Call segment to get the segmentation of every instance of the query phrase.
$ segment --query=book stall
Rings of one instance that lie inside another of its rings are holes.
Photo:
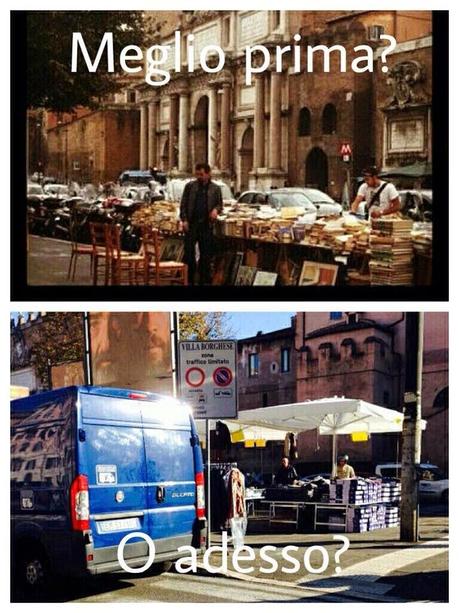
[[[326,218],[312,219],[297,207],[286,207],[278,211],[271,207],[262,205],[259,210],[234,206],[226,207],[215,223],[213,252],[214,257],[213,285],[282,285],[298,286],[321,285],[406,285],[431,283],[432,223],[415,223],[396,214],[368,221],[349,214]],[[157,228],[163,237],[163,251],[183,256],[183,247],[178,249],[177,242],[184,243],[184,235],[179,216],[179,204],[171,202],[161,201],[140,208],[132,217],[132,224],[139,228]]]

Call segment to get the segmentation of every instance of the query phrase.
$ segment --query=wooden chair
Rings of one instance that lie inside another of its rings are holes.
[[[173,261],[161,261],[161,238],[157,230],[144,230],[143,235],[143,249],[144,265],[143,269],[145,285],[188,285],[188,268],[185,263]]]
[[[140,276],[139,272],[143,268],[145,261],[143,253],[132,253],[121,250],[121,229],[119,225],[111,224],[105,224],[105,246],[107,254],[107,263],[110,273],[110,281],[112,285],[120,285],[127,282],[129,284],[138,283]]]
[[[77,232],[75,224],[71,221],[70,229],[71,249],[71,253],[67,277],[67,279],[74,281],[76,272],[78,257],[81,256],[90,256],[90,272],[92,276],[93,258],[93,245],[80,244],[77,239]]]
[[[91,260],[92,268],[93,284],[97,285],[100,270],[102,269],[104,274],[104,280],[106,286],[109,282],[109,274],[110,272],[108,262],[108,256],[105,245],[105,227],[110,224],[96,222],[90,222],[89,227],[91,240],[92,256]]]

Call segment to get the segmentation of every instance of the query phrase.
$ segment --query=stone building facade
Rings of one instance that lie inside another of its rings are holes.
[[[192,74],[183,69],[173,74],[167,85],[155,88],[144,83],[136,88],[140,112],[139,164],[143,168],[158,166],[178,176],[190,174],[196,161],[207,161],[214,170],[214,174],[232,182],[237,191],[253,187],[266,188],[286,185],[315,185],[339,199],[347,176],[357,177],[363,165],[374,162],[386,168],[393,163],[406,163],[406,157],[391,158],[384,154],[387,137],[381,99],[390,97],[391,88],[378,70],[378,59],[373,73],[357,74],[350,70],[342,73],[337,70],[338,54],[331,53],[331,73],[323,73],[319,64],[310,72],[293,73],[293,50],[283,53],[283,71],[278,73],[272,64],[269,69],[256,77],[251,86],[245,85],[245,45],[262,44],[273,52],[275,45],[292,45],[294,34],[300,34],[302,53],[306,44],[342,44],[349,54],[356,45],[367,44],[375,49],[375,57],[381,58],[380,33],[396,35],[401,51],[390,63],[409,57],[422,64],[427,108],[430,103],[430,81],[431,63],[427,43],[411,42],[427,39],[431,33],[431,17],[428,11],[190,11],[181,13],[179,22],[157,32],[160,43],[173,45],[173,27],[181,31],[181,65],[185,63],[188,36],[194,35],[195,56],[208,44],[218,45],[225,51],[225,69],[213,75],[205,73],[197,66]],[[342,142],[350,143],[354,152],[350,164],[343,163],[339,153]],[[175,66],[172,53],[162,68],[167,70]],[[427,126],[425,146],[429,148],[430,132]],[[398,126],[398,144],[403,126]],[[409,129],[416,131],[420,126],[413,124]],[[391,133],[397,135],[397,126]]]
[[[414,164],[430,164],[432,160],[432,124],[431,117],[432,95],[432,36],[426,36],[398,44],[396,49],[387,57],[388,73],[383,73],[380,69],[381,63],[380,52],[377,53],[377,67],[374,80],[375,120],[375,156],[382,168],[391,168]]]

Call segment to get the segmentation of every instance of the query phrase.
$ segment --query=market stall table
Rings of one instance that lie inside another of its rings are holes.
[[[317,531],[317,527],[320,526],[331,528],[339,528],[344,532],[354,532],[354,530],[349,529],[351,513],[358,509],[375,506],[381,507],[386,506],[390,508],[395,507],[394,503],[372,502],[354,504],[352,503],[309,502],[285,501],[273,501],[263,500],[260,504],[268,507],[268,512],[264,517],[269,521],[269,525],[276,524],[293,524],[297,530],[300,528],[301,518],[301,512],[309,508],[313,509],[313,523],[312,528],[314,532]],[[329,513],[341,513],[343,516],[343,522],[336,522],[330,519],[330,514],[326,521],[319,521],[319,511],[325,511]],[[293,514],[285,516],[280,516],[277,512],[280,510],[291,510]]]

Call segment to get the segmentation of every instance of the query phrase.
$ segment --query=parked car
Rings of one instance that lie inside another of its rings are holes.
[[[313,188],[291,188],[281,188],[274,190],[265,191],[255,190],[249,190],[242,193],[238,200],[239,203],[248,204],[259,207],[262,204],[270,204],[279,208],[279,206],[293,206],[304,205],[307,209],[311,210],[315,209],[318,217],[334,215],[339,215],[343,212],[341,204],[337,203],[325,193]],[[288,196],[294,204],[285,204],[289,201]]]
[[[42,200],[45,196],[45,194],[42,186],[38,183],[28,183],[27,188],[27,198],[34,198],[38,200]]]
[[[47,196],[60,199],[67,199],[71,197],[70,191],[68,185],[62,184],[49,183],[44,186],[44,192]]]
[[[433,194],[432,190],[423,189],[419,190],[411,189],[399,190],[399,195],[403,213],[415,221],[424,221],[422,222],[432,221],[432,216]]]
[[[73,386],[11,401],[11,529],[13,575],[25,588],[34,589],[55,573],[75,577],[121,570],[117,553],[121,538],[139,531],[154,540],[156,552],[154,573],[166,570],[171,561],[180,557],[179,546],[191,546],[201,551],[205,546],[204,480],[202,456],[195,424],[187,406],[175,399],[147,392],[101,387]],[[125,562],[132,568],[145,566],[149,554],[147,542],[137,537],[124,547]]]
[[[150,181],[154,180],[153,174],[148,170],[124,170],[120,175],[118,180],[120,185],[133,184],[148,185]]]
[[[448,502],[449,492],[449,483],[448,479],[442,472],[438,466],[428,463],[422,463],[416,466],[416,470],[419,482],[419,493],[421,497],[446,502]],[[401,472],[401,463],[389,463],[376,465],[375,472],[377,476],[385,477],[400,478]]]
[[[172,179],[167,182],[166,189],[167,200],[174,202],[180,202],[186,184],[192,180],[192,178],[187,178],[183,179]],[[222,192],[222,197],[224,205],[230,205],[236,202],[236,200],[229,186],[222,181],[212,179],[213,182],[219,186]]]
[[[243,192],[240,196],[237,202],[239,205],[246,206],[253,208],[260,209],[263,205],[267,205],[279,211],[283,208],[292,207],[302,209],[309,223],[314,223],[317,217],[317,209],[307,197],[300,193],[291,193],[278,189],[267,191],[257,191],[255,190]]]
[[[275,191],[281,193],[303,194],[316,208],[318,217],[324,217],[336,215],[342,215],[343,207],[324,192],[314,188],[304,187],[292,187],[288,188],[282,188]]]

